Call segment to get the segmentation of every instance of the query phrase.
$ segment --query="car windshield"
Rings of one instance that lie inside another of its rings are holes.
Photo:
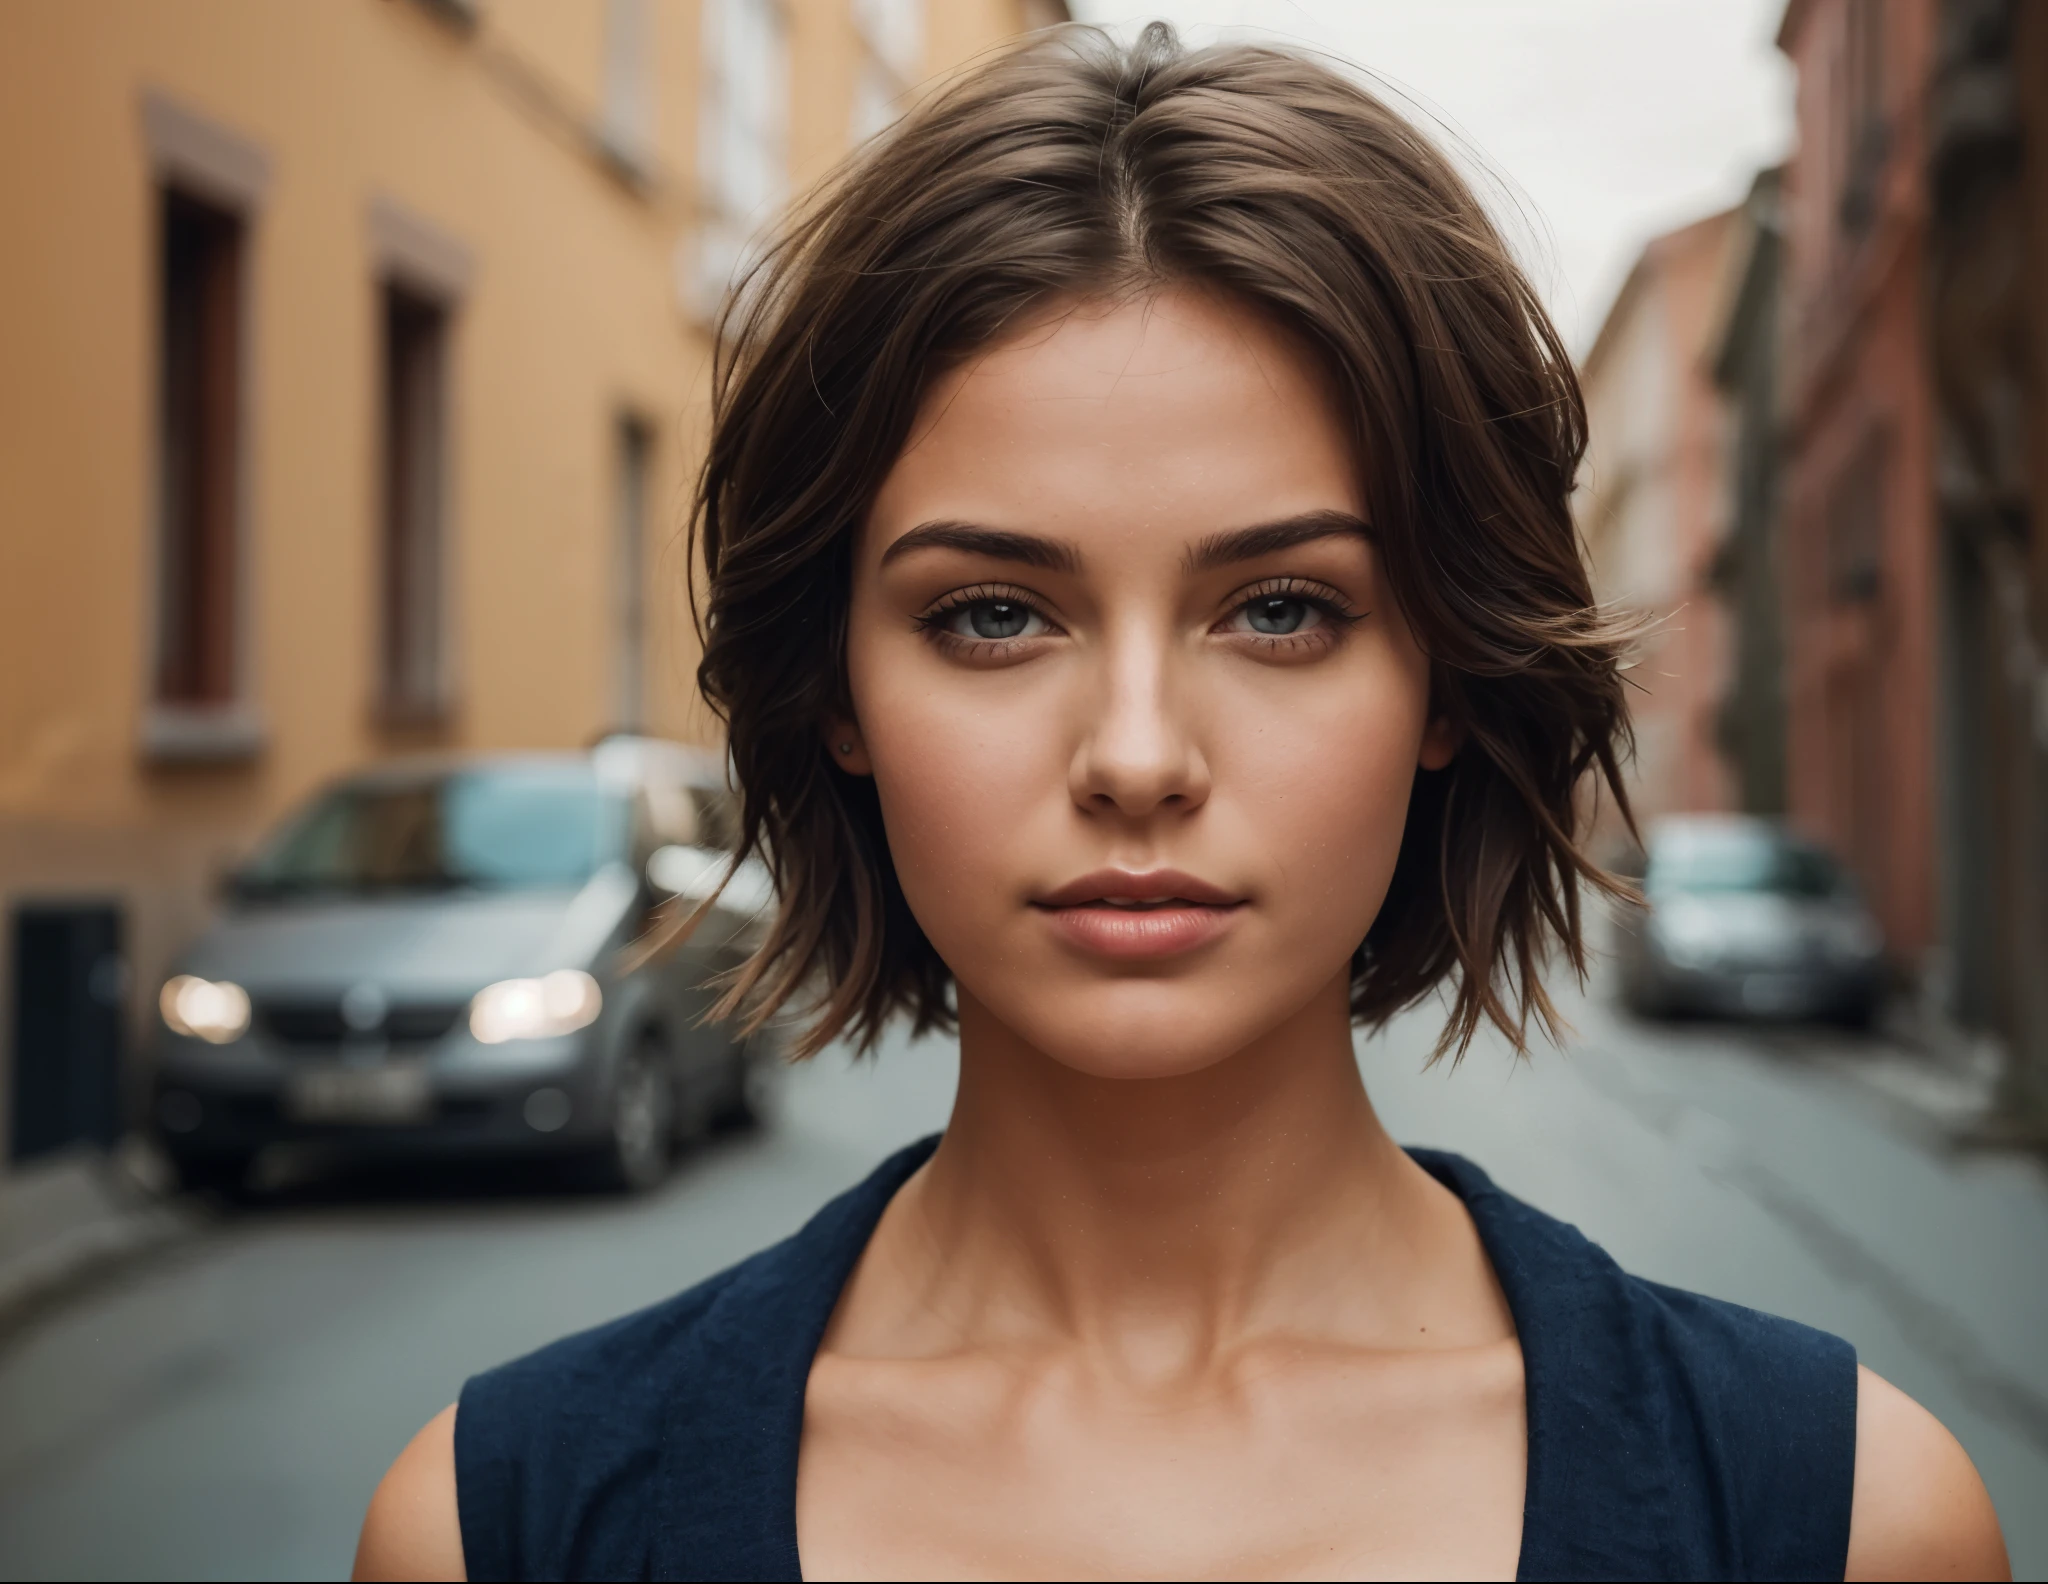
[[[255,894],[312,890],[354,892],[464,889],[530,889],[578,885],[603,863],[624,856],[628,823],[625,799],[581,766],[468,769],[417,781],[347,784],[327,792],[287,825],[235,878],[236,889]]]
[[[1832,858],[1816,847],[1765,831],[1693,831],[1668,832],[1655,843],[1646,878],[1646,890],[1667,893],[1763,893],[1806,898],[1827,898],[1845,893],[1848,881]]]

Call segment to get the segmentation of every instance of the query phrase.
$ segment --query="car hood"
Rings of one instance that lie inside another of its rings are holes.
[[[1804,938],[1865,916],[1865,910],[1856,901],[1836,898],[1796,898],[1767,893],[1715,892],[1674,894],[1653,899],[1653,911],[1710,921],[1718,932],[1732,940],[1759,947]]]
[[[635,892],[632,878],[607,870],[578,890],[469,893],[377,898],[309,897],[243,907],[221,919],[179,958],[179,971],[235,981],[255,995],[339,993],[365,980],[400,998],[466,997],[491,981],[589,964],[611,938]]]

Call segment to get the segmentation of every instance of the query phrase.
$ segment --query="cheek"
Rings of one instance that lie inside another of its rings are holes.
[[[1065,778],[1057,700],[1024,667],[1013,673],[976,676],[967,687],[937,670],[921,651],[924,639],[887,636],[849,647],[849,682],[885,818],[893,860],[906,896],[935,945],[948,933],[944,914],[1015,902],[998,876],[1014,874],[1029,828],[1045,823],[1048,800],[1065,801]]]
[[[1381,904],[1399,851],[1424,723],[1424,689],[1408,687],[1392,668],[1373,668],[1373,674],[1331,680],[1332,685],[1295,689],[1286,702],[1241,699],[1229,713],[1242,724],[1237,732],[1217,734],[1215,816],[1235,829],[1238,842],[1273,879],[1269,910],[1276,926],[1302,950],[1361,940]]]

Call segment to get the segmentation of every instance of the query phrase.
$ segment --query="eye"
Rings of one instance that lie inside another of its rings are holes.
[[[1237,592],[1235,604],[1214,631],[1240,636],[1262,649],[1315,649],[1340,640],[1345,629],[1359,619],[1340,590],[1317,581],[1288,578],[1268,580]]]
[[[985,660],[1010,651],[1006,648],[980,646],[1006,646],[1058,633],[1058,627],[1025,593],[998,586],[987,585],[955,591],[918,619],[918,623],[936,642],[961,646],[963,655],[972,650]]]
[[[974,600],[945,613],[943,624],[946,630],[958,636],[984,640],[1007,640],[1036,635],[1046,629],[1045,620],[1028,606],[1013,600],[991,598]]]
[[[1266,595],[1249,600],[1242,609],[1246,623],[1251,631],[1270,636],[1286,636],[1318,625],[1323,614],[1303,597],[1291,595]]]

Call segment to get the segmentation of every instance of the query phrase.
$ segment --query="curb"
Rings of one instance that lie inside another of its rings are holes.
[[[93,1279],[198,1235],[210,1221],[198,1207],[156,1193],[118,1149],[93,1167],[108,1203],[107,1213],[67,1227],[0,1262],[0,1342],[5,1340],[45,1309]]]

